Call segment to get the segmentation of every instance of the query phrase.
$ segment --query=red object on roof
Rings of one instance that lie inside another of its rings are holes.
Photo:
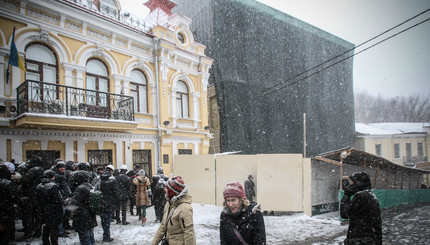
[[[172,16],[171,10],[177,5],[174,1],[168,0],[151,0],[147,1],[147,2],[143,4],[150,9],[150,12],[152,12],[156,9],[159,8],[161,9],[170,16],[171,14]]]

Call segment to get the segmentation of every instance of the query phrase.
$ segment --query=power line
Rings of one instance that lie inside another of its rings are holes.
[[[292,83],[284,85],[276,90],[269,93],[264,93],[264,95],[269,95],[287,87],[291,85],[293,85],[310,77],[333,66],[338,64],[348,59],[352,58],[352,57],[361,53],[368,50],[369,49],[398,35],[415,27],[421,24],[430,20],[430,18],[427,18],[427,19],[420,22],[407,28],[388,37],[364,49],[356,53],[336,62],[315,72],[311,74]],[[277,86],[279,86],[279,84],[275,86],[268,89],[271,89]],[[291,80],[290,78],[286,81]]]
[[[356,46],[355,47],[348,50],[317,65],[294,76],[286,80],[276,84],[268,88],[264,89],[256,94],[257,96],[263,93],[263,94],[267,95],[273,93],[273,92],[269,93],[265,93],[268,91],[286,83],[292,80],[313,70],[333,60],[338,58],[343,55],[352,51],[368,43],[402,25],[408,22],[429,11],[430,11],[430,8],[410,18],[391,28]],[[355,55],[351,55],[323,69],[324,70],[332,66],[341,62],[354,56]],[[287,86],[294,84],[307,78],[318,73],[320,71],[318,71],[295,82],[288,85],[287,83]],[[384,41],[389,39],[394,36],[395,36],[400,33],[405,32],[403,31],[394,35],[389,38],[382,40]],[[366,50],[376,45],[373,45],[368,48],[364,49]],[[428,20],[428,19],[420,23],[418,24],[420,24]],[[359,52],[359,53],[355,53],[357,54],[361,53],[362,51]],[[284,86],[280,88],[284,88],[286,86]],[[404,31],[411,29],[409,28]],[[378,42],[377,44],[381,43],[382,42]],[[275,92],[277,91],[279,90],[275,90]]]

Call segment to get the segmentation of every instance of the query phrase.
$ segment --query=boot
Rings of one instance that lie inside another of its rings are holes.
[[[143,219],[142,217],[142,226],[145,226],[146,224],[146,220],[147,220],[145,216]]]
[[[142,220],[142,216],[140,214],[139,216],[139,220]]]

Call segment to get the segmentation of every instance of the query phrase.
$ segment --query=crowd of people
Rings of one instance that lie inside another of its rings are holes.
[[[134,206],[142,225],[146,225],[146,209],[154,204],[156,222],[161,222],[151,244],[196,244],[193,218],[192,199],[188,187],[180,176],[173,176],[169,178],[163,174],[163,169],[159,168],[156,174],[150,179],[143,169],[128,170],[126,164],[117,169],[112,165],[100,167],[94,172],[90,164],[85,162],[76,163],[57,159],[51,169],[43,170],[41,158],[37,157],[19,165],[12,162],[0,163],[0,244],[7,244],[15,241],[15,222],[18,218],[22,220],[24,239],[28,242],[35,237],[42,238],[43,244],[58,244],[58,236],[68,236],[67,230],[71,228],[77,232],[82,245],[95,245],[94,230],[97,225],[96,215],[100,215],[104,242],[114,241],[110,234],[110,223],[116,221],[117,224],[128,225],[126,212],[134,213]],[[255,184],[251,174],[245,182],[245,188],[237,181],[228,182],[223,191],[224,207],[220,215],[220,244],[256,244],[261,245],[266,244],[266,235],[264,219],[260,209],[260,205],[253,201],[255,197]],[[371,191],[370,176],[364,172],[357,172],[352,174],[342,186],[344,193],[340,208],[342,218],[351,220],[345,244],[382,244],[381,217],[378,199]]]
[[[110,242],[114,240],[110,235],[110,226],[111,222],[128,226],[127,217],[127,212],[138,215],[142,225],[146,225],[146,208],[153,205],[156,211],[157,222],[161,222],[166,200],[164,190],[169,178],[163,174],[163,169],[159,168],[151,180],[140,166],[128,171],[127,165],[122,165],[119,169],[115,169],[113,165],[99,166],[94,171],[90,163],[67,161],[58,158],[50,169],[42,169],[45,165],[40,157],[35,157],[23,163],[7,162],[0,162],[0,244],[6,244],[21,241],[28,243],[37,238],[42,238],[43,244],[58,244],[58,237],[66,237],[70,235],[68,231],[73,230],[78,233],[80,244],[95,244],[93,228],[97,226],[96,216],[100,216],[104,242]],[[16,223],[21,220],[24,236],[16,239]],[[97,198],[101,199],[97,205]]]

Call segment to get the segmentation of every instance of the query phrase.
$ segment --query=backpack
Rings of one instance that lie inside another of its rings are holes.
[[[94,188],[90,191],[90,209],[96,214],[101,214],[103,209],[103,195],[101,191]]]

